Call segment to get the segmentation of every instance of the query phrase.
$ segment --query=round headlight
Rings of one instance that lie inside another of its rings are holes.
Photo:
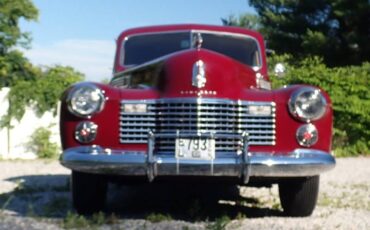
[[[85,83],[75,86],[69,93],[67,100],[69,111],[74,114],[81,117],[87,117],[99,112],[103,109],[105,102],[105,98],[102,90],[93,84]]]
[[[289,101],[289,110],[292,115],[303,121],[309,122],[313,120],[316,120],[322,117],[326,111],[326,107],[327,103],[325,97],[321,94],[320,90],[315,88],[309,87],[305,87],[295,91],[292,95]]]

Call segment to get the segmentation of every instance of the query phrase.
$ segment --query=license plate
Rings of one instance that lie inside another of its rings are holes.
[[[215,157],[215,140],[213,139],[191,138],[192,139],[179,138],[177,139],[176,140],[176,149],[175,154],[177,159],[192,159],[213,160]]]

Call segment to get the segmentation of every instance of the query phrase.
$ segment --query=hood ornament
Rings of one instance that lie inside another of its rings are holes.
[[[196,33],[195,35],[194,33],[193,39],[194,47],[198,49],[200,49],[203,43],[203,39],[201,33]]]
[[[192,77],[192,85],[195,87],[199,88],[203,88],[205,85],[207,81],[205,71],[205,65],[203,61],[201,60],[196,61],[193,66]]]

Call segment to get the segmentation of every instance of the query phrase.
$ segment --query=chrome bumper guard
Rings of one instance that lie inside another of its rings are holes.
[[[313,176],[332,169],[335,165],[335,159],[331,154],[319,150],[311,149],[297,149],[292,152],[286,153],[278,153],[248,152],[248,135],[244,134],[240,137],[243,141],[243,151],[239,154],[217,154],[215,160],[200,160],[178,159],[172,155],[156,153],[154,155],[154,148],[155,138],[160,137],[174,138],[181,137],[194,137],[194,134],[157,134],[149,133],[148,140],[148,152],[143,152],[127,151],[115,149],[105,149],[99,146],[82,146],[66,149],[62,154],[60,158],[61,164],[70,169],[83,172],[116,175],[139,176],[147,176],[151,182],[156,176],[223,176],[238,177],[242,178],[244,183],[248,183],[249,177],[292,177]],[[201,133],[196,136],[209,138],[222,137],[222,135],[208,134]]]

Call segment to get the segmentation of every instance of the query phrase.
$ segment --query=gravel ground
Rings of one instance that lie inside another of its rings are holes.
[[[224,228],[229,229],[370,229],[370,158],[347,158],[337,160],[337,165],[335,169],[321,176],[320,193],[318,204],[312,216],[305,218],[291,218],[283,217],[278,197],[277,186],[271,188],[227,187],[206,189],[193,185],[185,185],[176,187],[159,185],[150,186],[144,185],[133,187],[124,187],[110,186],[108,204],[104,213],[88,219],[76,215],[71,208],[69,192],[69,171],[61,166],[57,162],[33,161],[0,161],[0,229],[53,229],[74,228],[115,229],[218,229]],[[213,196],[208,195],[217,189],[220,193]]]

